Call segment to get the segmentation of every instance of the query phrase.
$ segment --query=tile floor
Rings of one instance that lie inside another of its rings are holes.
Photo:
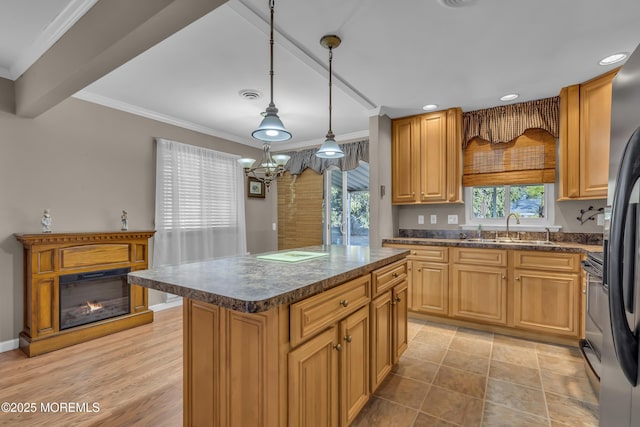
[[[357,427],[392,426],[402,427],[489,426],[521,427],[538,426],[561,427],[598,426],[598,402],[585,374],[582,360],[577,349],[531,341],[490,333],[410,319],[409,328],[409,346],[392,373],[379,388],[352,425]]]

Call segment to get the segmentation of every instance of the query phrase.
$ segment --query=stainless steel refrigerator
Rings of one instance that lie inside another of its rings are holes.
[[[639,266],[640,220],[638,207],[640,182],[640,48],[638,46],[613,80],[608,199],[605,217],[604,270],[603,279],[608,287],[609,312],[604,325],[600,390],[600,426],[613,427],[640,426],[639,342],[640,312],[640,270]]]

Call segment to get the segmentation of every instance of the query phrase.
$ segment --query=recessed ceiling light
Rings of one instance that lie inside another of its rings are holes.
[[[430,111],[434,110],[438,108],[438,105],[434,104],[427,104],[422,107],[422,109],[426,111]]]
[[[624,52],[620,52],[612,55],[610,55],[604,58],[599,61],[599,64],[604,66],[613,64],[621,61],[627,58],[628,54]]]
[[[513,94],[508,94],[501,97],[500,100],[504,101],[508,101],[513,100],[519,97],[519,94],[515,93],[511,93]]]

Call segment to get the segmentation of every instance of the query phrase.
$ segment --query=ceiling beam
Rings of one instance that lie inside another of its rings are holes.
[[[15,92],[16,114],[23,117],[36,117],[133,58],[226,2],[227,0],[111,0],[99,1],[81,18],[15,82]]]

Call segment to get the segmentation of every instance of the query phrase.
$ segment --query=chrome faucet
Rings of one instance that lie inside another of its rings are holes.
[[[520,224],[520,222],[519,217],[517,213],[511,213],[507,216],[506,221],[506,237],[509,238],[509,221],[512,216],[516,218],[516,223],[519,224]]]
[[[546,237],[546,242],[550,242],[550,229],[549,227],[545,227]]]

